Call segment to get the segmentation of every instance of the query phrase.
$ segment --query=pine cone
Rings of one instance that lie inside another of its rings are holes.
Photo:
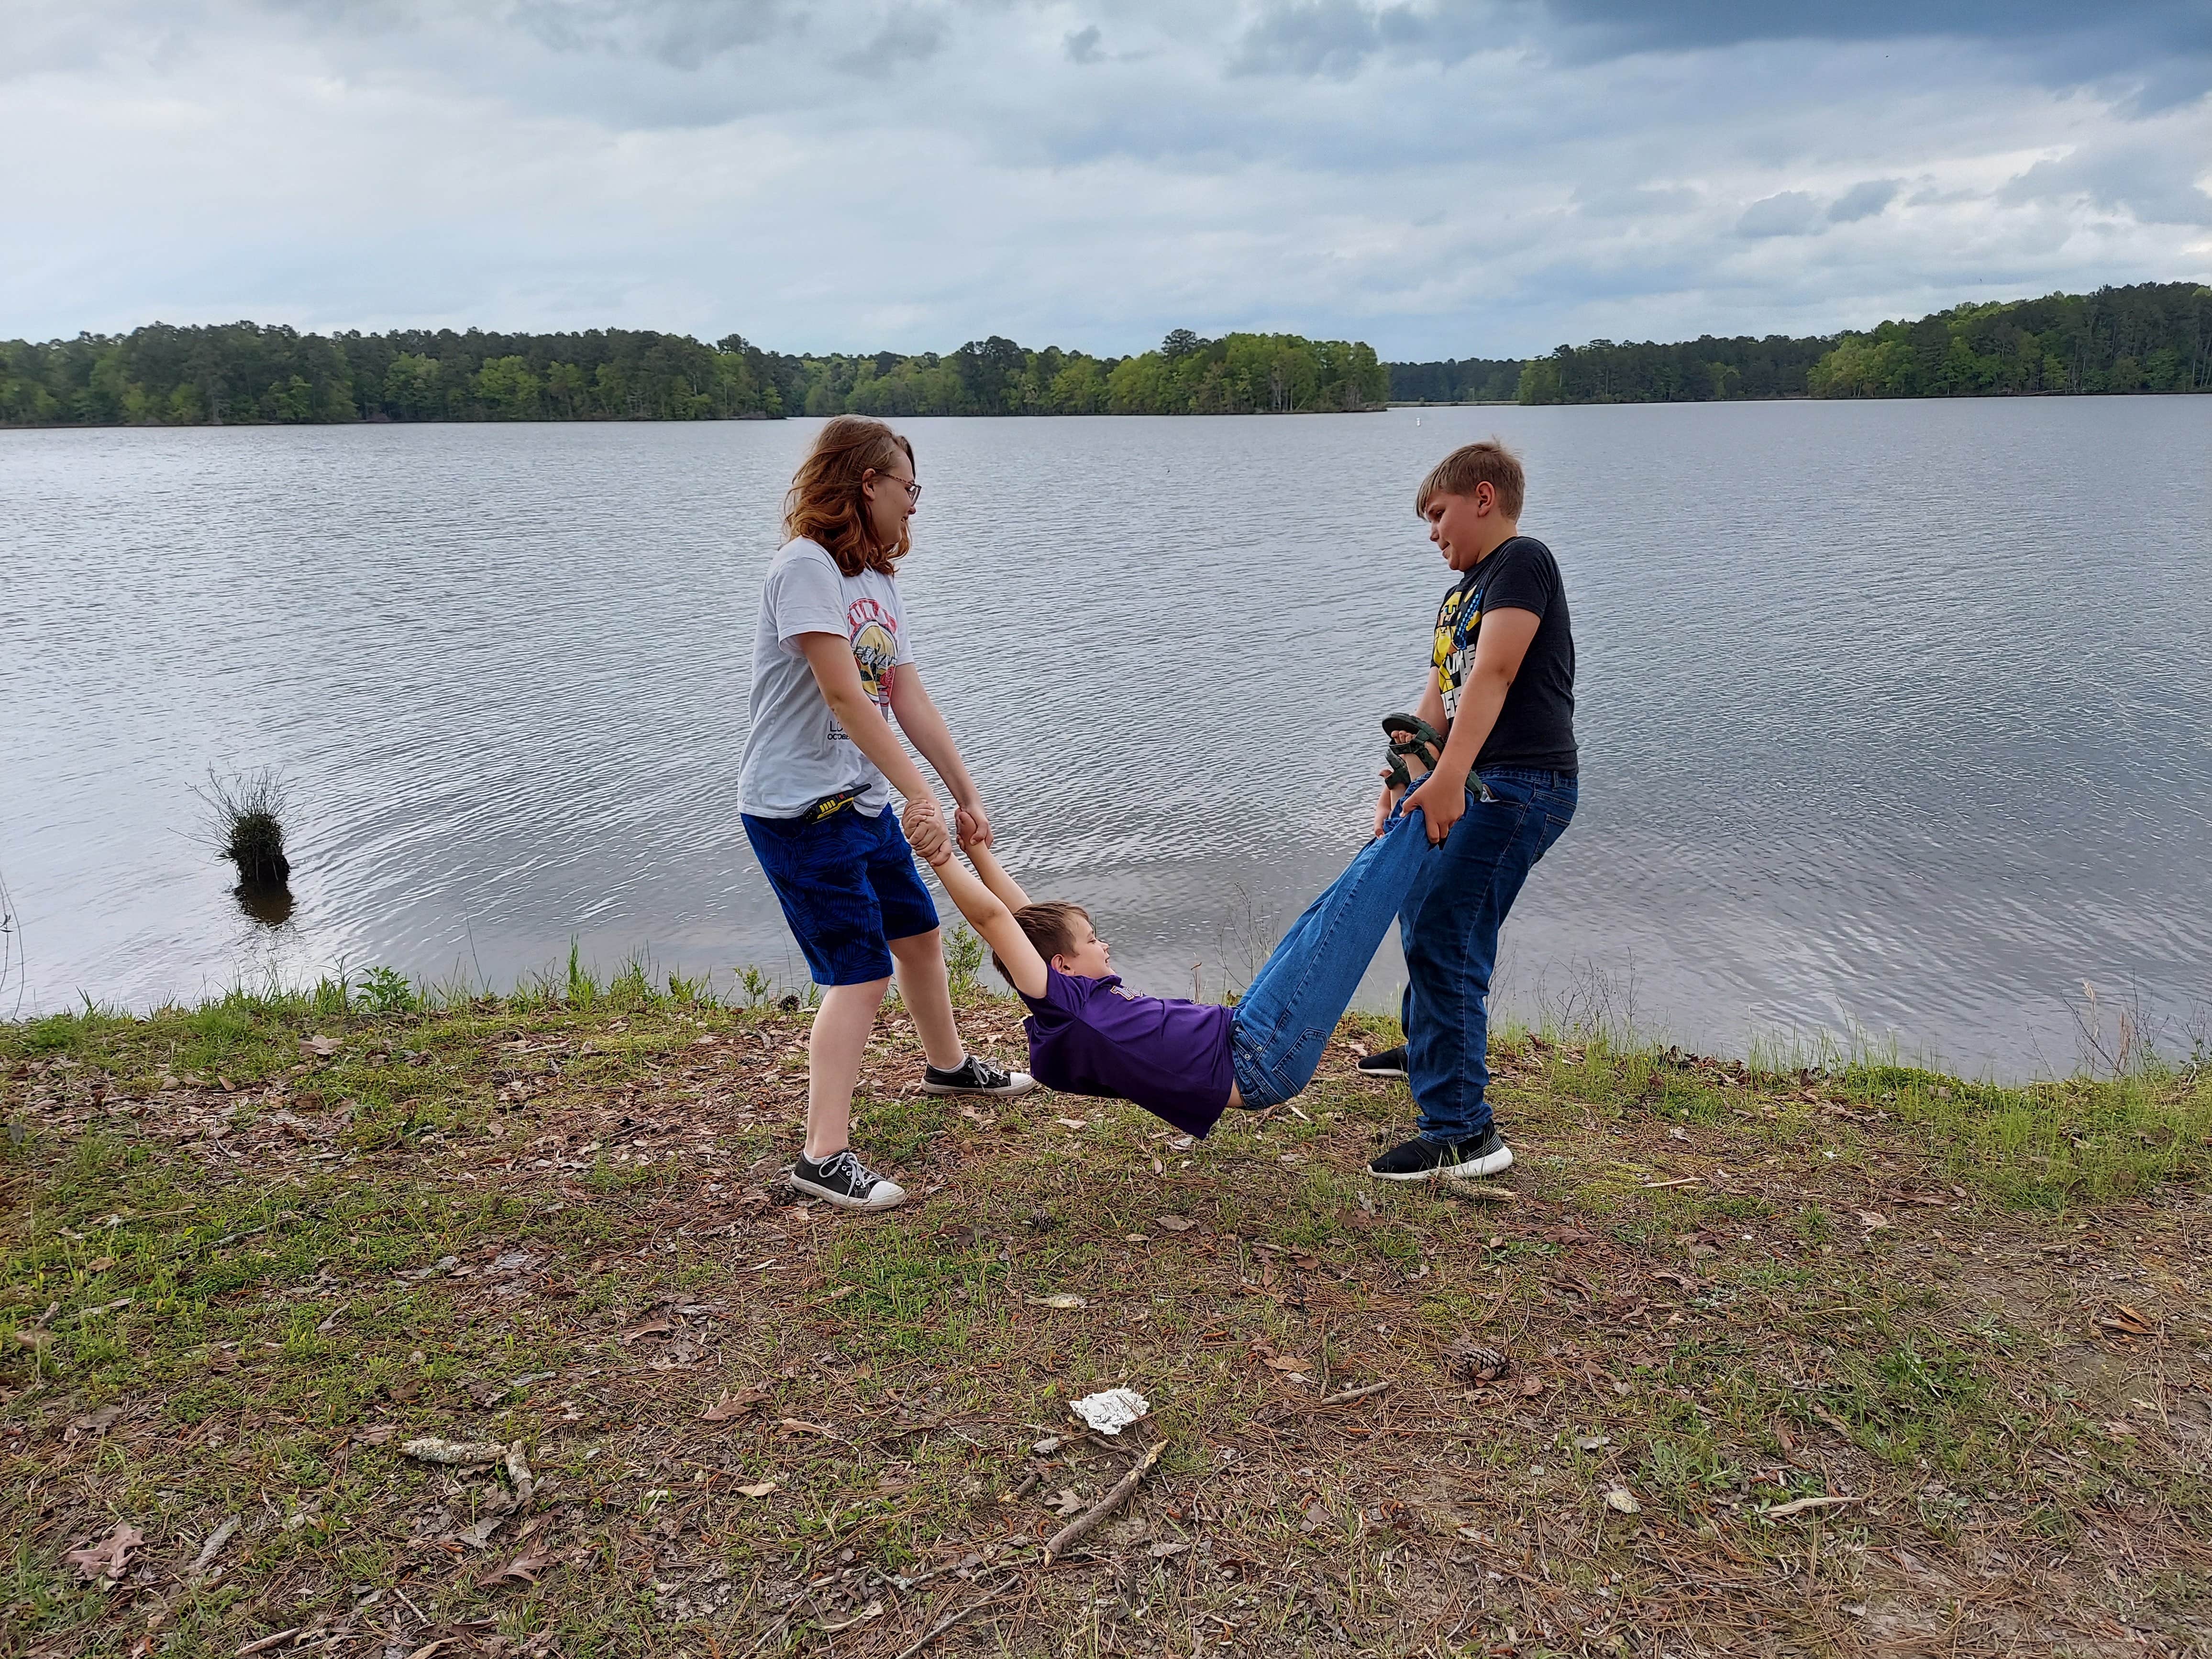
[[[1462,1340],[1453,1345],[1449,1353],[1454,1373],[1467,1381],[1480,1384],[1495,1382],[1504,1377],[1511,1368],[1511,1359],[1503,1352],[1471,1341]]]

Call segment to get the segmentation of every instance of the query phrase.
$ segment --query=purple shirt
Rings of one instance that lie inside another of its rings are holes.
[[[1064,1093],[1128,1099],[1190,1133],[1204,1137],[1225,1109],[1233,1083],[1231,1037],[1233,1009],[1222,1006],[1132,994],[1116,975],[1100,978],[1065,975],[1048,963],[1045,996],[1022,1000],[1032,1012],[1024,1024],[1030,1043],[1031,1073],[1041,1083]]]

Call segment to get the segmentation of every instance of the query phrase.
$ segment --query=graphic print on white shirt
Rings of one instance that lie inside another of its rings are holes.
[[[854,600],[847,611],[848,634],[865,690],[881,710],[889,711],[899,652],[897,617],[872,598],[864,597]]]

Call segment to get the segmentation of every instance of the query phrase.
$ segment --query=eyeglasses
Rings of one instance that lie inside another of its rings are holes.
[[[878,480],[902,486],[907,491],[910,504],[918,504],[922,492],[922,486],[916,481],[898,479],[887,474],[878,474]]]

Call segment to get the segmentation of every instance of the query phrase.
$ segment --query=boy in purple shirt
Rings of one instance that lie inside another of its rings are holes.
[[[1406,895],[1440,852],[1431,848],[1417,810],[1391,813],[1348,867],[1294,924],[1235,1007],[1135,994],[1123,987],[1086,911],[1067,902],[1032,902],[985,845],[965,843],[972,872],[946,845],[931,860],[946,893],[994,952],[994,963],[1030,1010],[1026,1024],[1034,1078],[1065,1093],[1128,1099],[1190,1133],[1204,1137],[1226,1108],[1263,1109],[1302,1092]]]

